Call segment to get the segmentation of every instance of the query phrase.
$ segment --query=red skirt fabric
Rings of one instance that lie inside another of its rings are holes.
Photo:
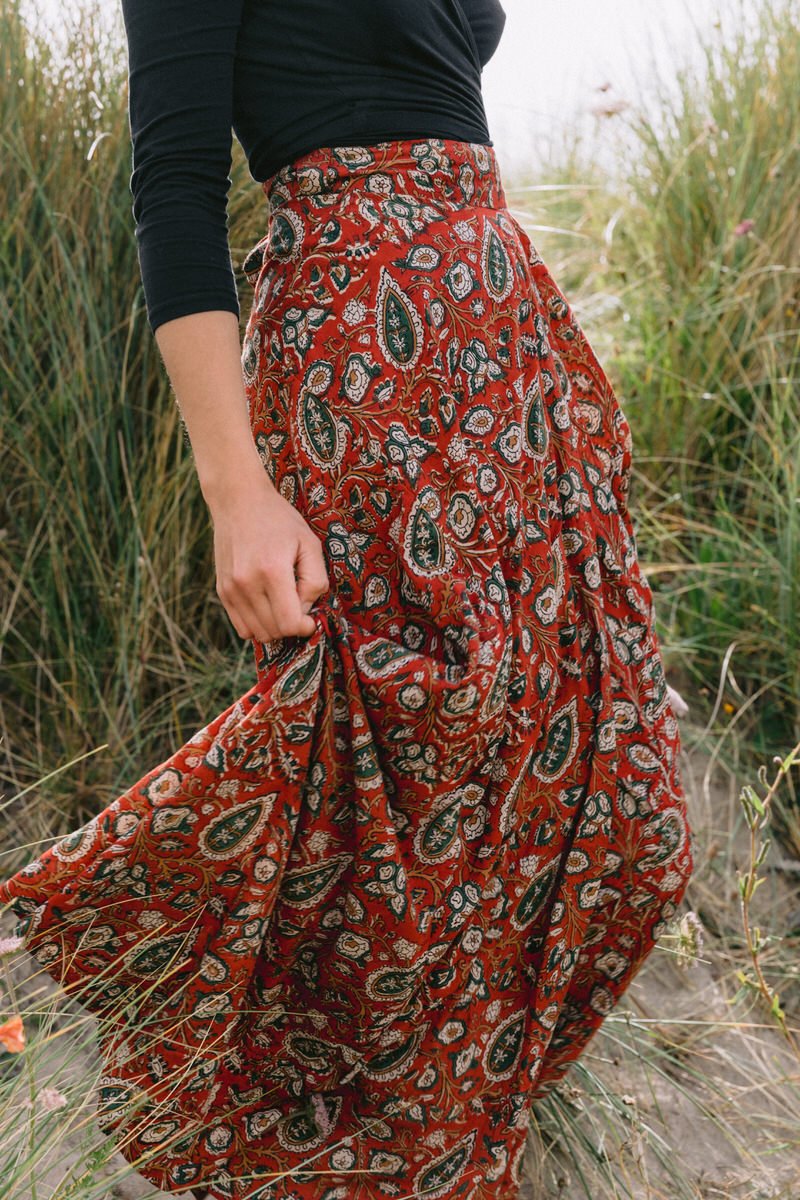
[[[218,1198],[329,1200],[415,1197],[514,1200],[532,1101],[550,1089],[597,1031],[675,913],[693,869],[692,839],[679,772],[679,732],[666,688],[649,584],[641,570],[629,511],[630,430],[613,391],[568,303],[506,202],[493,150],[457,141],[407,141],[313,151],[265,182],[269,228],[243,264],[254,294],[242,354],[252,432],[266,471],[323,540],[331,587],[314,607],[315,633],[254,646],[257,679],[252,688],[92,820],[0,886],[37,961],[98,1017],[104,1064],[99,1121],[143,1174],[167,1192],[205,1183]]]

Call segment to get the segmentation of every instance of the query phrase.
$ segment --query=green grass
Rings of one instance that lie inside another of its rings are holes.
[[[155,761],[227,702],[252,668],[250,644],[241,645],[214,596],[209,520],[198,489],[189,448],[144,311],[128,189],[131,162],[126,110],[125,65],[120,44],[104,41],[100,26],[85,19],[60,66],[44,42],[34,42],[12,7],[4,10],[0,35],[3,72],[0,271],[7,287],[0,315],[3,503],[0,578],[4,685],[0,721],[3,744],[2,783],[17,792],[66,762],[76,763],[32,794],[20,820],[31,836],[66,828],[120,791],[124,779],[143,761]]]
[[[732,722],[741,750],[751,761],[783,751],[800,736],[800,207],[797,203],[800,161],[800,11],[795,0],[764,3],[756,26],[705,46],[702,71],[678,70],[675,87],[654,87],[657,122],[638,105],[607,119],[623,123],[638,153],[626,156],[610,180],[591,163],[591,146],[577,141],[544,172],[508,191],[527,216],[533,239],[574,307],[608,371],[634,433],[634,485],[632,499],[640,554],[656,594],[659,628],[669,670],[705,712],[721,687],[720,717],[711,728],[722,736]],[[800,832],[792,806],[783,809],[784,837],[800,853]]]

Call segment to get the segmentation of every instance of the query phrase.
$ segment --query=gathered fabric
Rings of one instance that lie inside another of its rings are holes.
[[[327,147],[305,155],[264,182],[267,230],[242,264],[253,295],[241,355],[251,430],[265,470],[322,541],[331,588],[313,607],[314,634],[254,644],[255,684],[88,823],[0,886],[39,962],[98,1016],[104,1065],[98,1119],[141,1173],[167,1192],[205,1185],[216,1199],[375,1200],[379,1197],[515,1200],[532,1101],[550,1091],[596,1033],[674,916],[694,866],[679,764],[680,742],[656,634],[653,596],[640,564],[628,504],[632,449],[630,425],[573,311],[507,202],[492,147],[454,141],[409,139],[365,147]]]

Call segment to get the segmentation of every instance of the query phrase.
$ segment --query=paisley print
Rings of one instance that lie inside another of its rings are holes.
[[[587,1046],[677,910],[694,865],[679,769],[679,732],[666,692],[650,587],[641,569],[627,503],[632,450],[629,424],[574,314],[506,201],[492,148],[437,139],[313,151],[264,182],[268,230],[242,264],[253,295],[241,356],[252,433],[266,472],[322,539],[332,586],[314,607],[315,633],[254,646],[254,685],[93,819],[1,885],[28,946],[53,977],[94,1011],[103,1012],[99,1120],[141,1172],[167,1192],[205,1183],[216,1200],[362,1200],[414,1196],[464,1200],[514,1200],[532,1100],[549,1090]]]

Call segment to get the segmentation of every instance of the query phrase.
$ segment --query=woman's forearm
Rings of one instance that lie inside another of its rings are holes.
[[[156,328],[155,336],[189,435],[201,489],[208,505],[213,508],[240,486],[246,486],[253,477],[268,478],[253,441],[248,414],[242,371],[238,320],[231,311],[216,310],[194,313],[167,321]]]
[[[239,635],[265,641],[284,636],[310,636],[317,626],[309,608],[330,587],[321,540],[300,514],[276,489],[256,449],[251,429],[242,370],[238,320],[231,311],[213,310],[170,319],[157,326],[155,335],[190,438],[200,485],[212,518],[218,594]]]

